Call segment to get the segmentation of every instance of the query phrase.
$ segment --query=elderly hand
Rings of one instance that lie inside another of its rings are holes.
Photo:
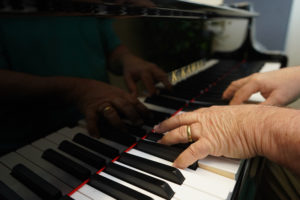
[[[131,92],[135,95],[137,95],[137,90],[136,81],[141,80],[145,86],[150,95],[154,95],[156,91],[155,84],[156,83],[161,81],[165,86],[165,87],[170,88],[171,86],[170,82],[169,82],[167,74],[164,71],[154,64],[146,61],[140,58],[135,56],[132,54],[126,54],[126,56],[123,56],[122,62],[123,64],[123,70],[126,83]]]
[[[231,105],[240,104],[248,100],[253,93],[260,92],[265,99],[266,97],[266,101],[261,103],[267,105],[273,105],[280,106],[285,105],[293,101],[300,93],[300,86],[299,88],[300,80],[300,67],[289,67],[281,70],[263,73],[257,73],[241,79],[232,82],[226,90],[224,91],[223,96],[224,99],[231,99],[230,103]]]
[[[103,118],[107,120],[112,126],[124,130],[124,125],[121,120],[120,114],[125,116],[128,119],[134,124],[138,125],[143,123],[142,118],[147,116],[149,112],[146,107],[133,96],[118,88],[114,87],[102,82],[92,80],[82,79],[77,79],[71,98],[75,100],[77,105],[80,109],[85,115],[87,123],[87,127],[89,132],[92,136],[99,137],[100,135],[99,122],[99,118]]]
[[[294,111],[277,107],[256,105],[241,105],[237,106],[218,106],[207,108],[199,109],[192,112],[184,113],[171,118],[154,127],[155,132],[162,133],[168,132],[159,142],[163,144],[170,145],[178,143],[188,143],[187,126],[190,126],[191,135],[194,142],[183,152],[179,156],[174,162],[174,166],[180,168],[185,168],[199,159],[202,159],[209,155],[218,156],[223,156],[233,158],[248,158],[258,155],[262,155],[279,162],[285,160],[285,152],[289,148],[280,148],[280,142],[286,141],[289,137],[284,131],[289,130],[285,125],[285,122],[291,123],[289,116],[294,115]]]

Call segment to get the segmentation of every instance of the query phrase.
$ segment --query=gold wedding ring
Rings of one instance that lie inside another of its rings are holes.
[[[187,134],[188,142],[191,142],[189,143],[193,142],[191,130],[191,128],[189,124],[187,127]]]
[[[111,109],[113,107],[109,105],[108,104],[105,108],[104,106],[103,112],[102,110],[103,113]]]

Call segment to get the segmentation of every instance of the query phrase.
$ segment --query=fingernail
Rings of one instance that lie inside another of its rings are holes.
[[[157,143],[161,143],[162,141],[163,140],[158,140]]]
[[[154,129],[155,132],[157,132],[160,127],[160,124],[156,125],[155,125],[153,129]]]

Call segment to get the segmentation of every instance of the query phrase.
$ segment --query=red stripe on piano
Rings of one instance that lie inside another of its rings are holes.
[[[90,179],[88,179],[86,180],[77,187],[71,192],[67,195],[70,196],[74,194],[76,192],[82,187],[90,181]]]

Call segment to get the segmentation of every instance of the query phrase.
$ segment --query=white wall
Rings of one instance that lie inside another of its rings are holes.
[[[287,37],[285,50],[289,58],[289,62],[288,65],[291,66],[299,65],[300,67],[300,1],[298,0],[293,0],[293,1],[289,26]]]

